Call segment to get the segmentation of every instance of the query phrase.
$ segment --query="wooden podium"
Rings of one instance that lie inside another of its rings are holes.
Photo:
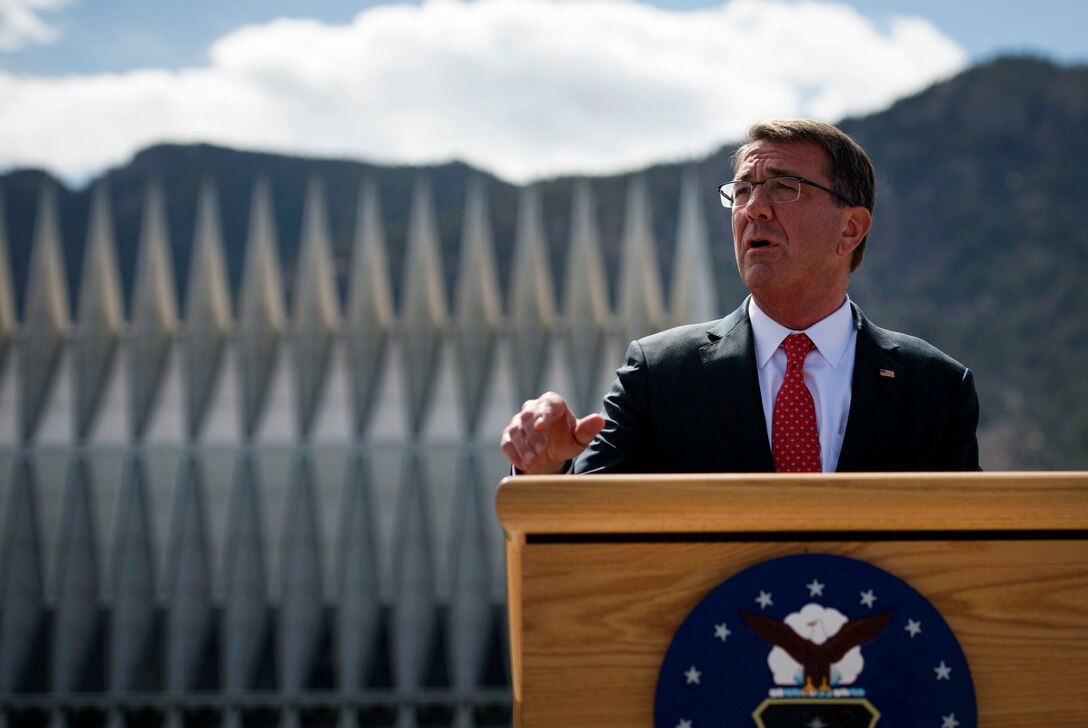
[[[838,554],[865,561],[906,581],[939,610],[964,650],[974,679],[980,727],[1088,726],[1088,473],[972,473],[968,474],[873,474],[517,477],[504,479],[497,494],[497,511],[506,536],[515,725],[523,727],[652,726],[656,682],[663,655],[684,618],[710,590],[739,571],[773,557],[803,553]]]

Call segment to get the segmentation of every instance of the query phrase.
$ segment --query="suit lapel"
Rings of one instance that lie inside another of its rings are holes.
[[[745,472],[773,471],[773,462],[766,434],[766,427],[755,360],[753,336],[747,310],[747,298],[739,308],[708,331],[709,343],[700,348],[700,356],[718,409],[725,423],[728,435],[728,442],[734,445],[736,467],[723,469]]]
[[[905,368],[894,356],[898,346],[880,329],[867,320],[857,307],[852,305],[855,321],[858,331],[850,408],[846,430],[837,468],[839,472],[872,470],[876,466],[875,453],[886,435],[899,400],[906,372]]]

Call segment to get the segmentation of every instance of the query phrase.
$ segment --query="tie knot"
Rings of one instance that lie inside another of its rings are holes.
[[[783,342],[782,346],[786,353],[787,357],[787,367],[802,366],[808,353],[815,346],[810,338],[804,333],[790,334]]]

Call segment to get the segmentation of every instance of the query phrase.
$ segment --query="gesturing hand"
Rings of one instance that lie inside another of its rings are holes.
[[[578,420],[572,412],[563,397],[553,392],[548,392],[535,399],[526,401],[502,433],[500,447],[516,469],[527,474],[553,474],[561,472],[565,462],[580,454],[604,427],[606,421],[600,414],[592,414]]]

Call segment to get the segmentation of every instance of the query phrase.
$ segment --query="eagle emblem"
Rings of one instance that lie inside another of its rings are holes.
[[[763,640],[775,647],[768,659],[768,663],[775,676],[777,684],[796,684],[803,681],[805,693],[829,692],[834,684],[851,684],[863,665],[859,647],[875,639],[886,627],[891,618],[890,612],[848,621],[838,610],[811,603],[781,621],[742,610],[741,615],[746,624]],[[848,660],[850,665],[843,664],[841,671],[833,668]]]

